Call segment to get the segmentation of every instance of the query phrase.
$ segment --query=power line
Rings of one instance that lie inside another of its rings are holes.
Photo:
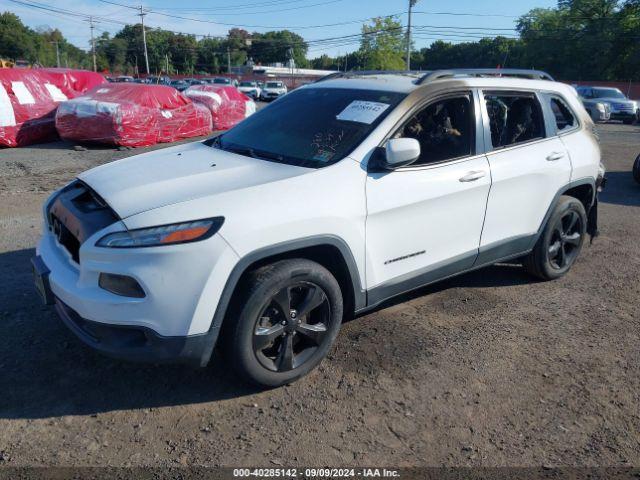
[[[378,18],[385,18],[394,17],[402,15],[407,12],[403,12],[364,19],[327,24],[319,25],[298,26],[282,25],[258,25],[220,22],[216,21],[199,18],[187,17],[180,15],[170,14],[155,10],[149,10],[150,15],[151,14],[177,19],[209,24],[222,26],[226,26],[248,28],[277,29],[300,30],[318,28],[322,28],[345,25],[355,23],[361,23]],[[137,8],[109,0],[97,0],[103,3],[134,9]],[[325,4],[344,0],[331,0],[333,1],[323,3]]]
[[[328,1],[313,4],[286,8],[274,10],[260,11],[238,12],[233,13],[219,12],[216,13],[216,16],[234,16],[243,15],[241,16],[250,15],[267,14],[276,13],[280,13],[289,11],[298,10],[320,6],[324,6],[341,2],[345,0],[330,0]]]

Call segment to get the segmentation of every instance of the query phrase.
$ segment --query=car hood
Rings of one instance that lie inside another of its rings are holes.
[[[149,210],[233,190],[246,188],[308,173],[311,169],[251,158],[210,147],[201,142],[197,142],[134,156],[97,167],[81,174],[77,177],[99,194],[122,219]]]

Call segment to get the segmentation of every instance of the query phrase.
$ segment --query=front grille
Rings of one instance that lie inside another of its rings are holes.
[[[56,237],[59,243],[69,252],[76,263],[79,263],[79,257],[80,243],[77,237],[73,235],[71,231],[62,223],[61,219],[54,214],[50,214],[50,228],[52,232]]]
[[[61,246],[67,250],[75,262],[80,263],[79,251],[82,244],[92,235],[98,231],[116,222],[119,218],[100,196],[89,187],[80,181],[76,181],[63,189],[50,203],[47,207],[47,220],[49,229],[56,237]]]
[[[616,110],[629,111],[633,112],[634,108],[632,105],[624,104],[614,104],[613,106]]]

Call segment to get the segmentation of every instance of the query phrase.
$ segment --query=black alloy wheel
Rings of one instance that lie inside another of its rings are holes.
[[[638,155],[638,156],[635,160],[632,170],[633,177],[636,182],[640,184],[640,155]]]
[[[550,239],[547,251],[550,265],[555,269],[560,270],[564,270],[574,262],[580,250],[582,233],[584,230],[583,221],[580,215],[574,210],[568,210],[560,217],[554,226]]]
[[[256,320],[253,335],[253,347],[256,357],[262,366],[274,372],[287,372],[304,365],[325,342],[331,339],[329,334],[331,318],[331,308],[327,295],[321,287],[309,281],[303,281],[282,288],[266,302],[264,308]]]
[[[551,215],[531,252],[522,259],[524,268],[532,275],[542,280],[553,280],[561,277],[567,273],[575,262],[582,248],[586,234],[587,222],[587,217],[585,208],[581,201],[574,197],[568,196],[561,196],[557,203],[553,208]]]

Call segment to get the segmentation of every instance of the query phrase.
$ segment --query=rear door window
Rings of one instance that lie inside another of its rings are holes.
[[[540,139],[545,137],[544,121],[541,106],[535,95],[531,93],[521,92],[484,92],[484,98],[489,119],[492,148],[497,149]]]

